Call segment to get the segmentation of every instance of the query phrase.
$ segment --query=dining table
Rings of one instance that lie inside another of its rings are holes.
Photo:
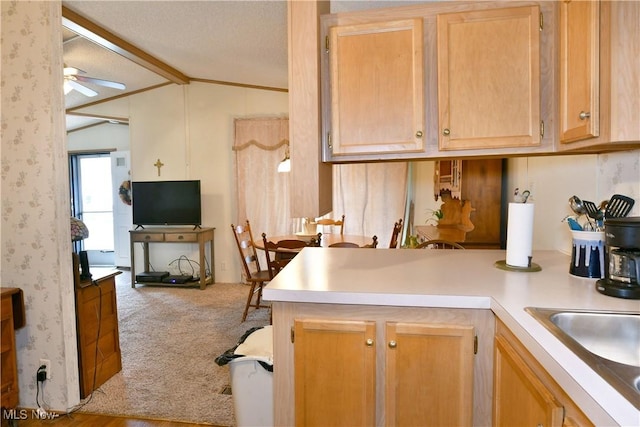
[[[333,244],[343,242],[349,242],[354,243],[360,246],[371,244],[373,240],[373,236],[339,234],[335,233],[326,233],[321,235],[320,247],[328,247]],[[274,243],[283,240],[300,240],[308,242],[317,235],[289,234],[291,235],[283,235],[269,236],[268,240]],[[256,248],[264,250],[264,243],[261,239],[253,241]],[[278,251],[285,252],[299,252],[304,248],[286,249],[282,248]]]

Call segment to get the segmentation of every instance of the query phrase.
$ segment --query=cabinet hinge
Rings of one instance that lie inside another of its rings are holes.
[[[291,343],[294,343],[295,337],[294,327],[292,326],[290,330],[290,335]]]
[[[474,337],[474,354],[477,354],[478,350],[478,337],[476,334]]]
[[[542,140],[544,137],[545,129],[544,125],[544,121],[541,121],[540,124],[540,134]]]
[[[325,49],[326,53],[329,53],[330,47],[330,42],[328,34],[326,37],[325,35]]]
[[[539,17],[539,30],[542,31],[543,31],[544,27],[544,21],[543,14],[544,13],[540,12]]]

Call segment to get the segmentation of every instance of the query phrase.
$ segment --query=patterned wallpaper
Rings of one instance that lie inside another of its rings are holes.
[[[598,156],[598,181],[599,185],[598,192],[600,199],[608,199],[614,194],[621,194],[633,198],[636,202],[629,216],[640,216],[640,149],[631,151],[602,154]]]
[[[1,75],[2,100],[1,137],[1,256],[0,282],[3,287],[20,287],[24,293],[26,309],[26,326],[16,332],[21,407],[36,408],[36,372],[41,358],[51,360],[52,377],[40,391],[40,402],[45,401],[50,409],[63,410],[78,402],[77,357],[75,338],[75,317],[69,220],[68,170],[64,123],[64,105],[62,89],[62,38],[60,1],[1,1],[2,26]]]
[[[21,287],[25,294],[27,325],[17,332],[20,387],[20,406],[36,408],[35,376],[40,358],[51,359],[53,377],[45,386],[40,395],[52,410],[65,410],[79,401],[74,303],[71,267],[71,244],[69,236],[69,201],[62,82],[61,1],[5,1],[1,2],[2,23],[1,78],[2,108],[0,166],[1,170],[0,243],[1,247],[0,282],[4,287]],[[597,169],[600,196],[617,193],[632,195],[638,202],[633,213],[640,213],[640,155],[637,151],[598,155]]]

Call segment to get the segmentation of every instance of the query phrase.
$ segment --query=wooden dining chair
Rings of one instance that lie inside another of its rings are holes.
[[[308,243],[300,240],[287,239],[274,242],[267,239],[266,233],[262,233],[263,244],[270,277],[272,279],[293,259],[299,250],[309,245]]]
[[[355,243],[351,242],[339,242],[332,244],[327,247],[332,248],[376,248],[378,244],[378,240],[377,236],[374,235],[372,239],[372,243],[361,246]]]
[[[261,304],[263,288],[272,277],[270,271],[262,269],[258,260],[256,248],[254,244],[252,233],[248,219],[244,225],[237,225],[231,224],[232,231],[235,239],[241,260],[244,280],[250,285],[250,290],[242,317],[242,322],[245,321],[250,307],[258,308],[269,308],[269,306]]]
[[[402,230],[402,218],[395,222],[392,232],[389,248],[397,248],[399,241],[399,237]]]
[[[305,241],[297,239],[284,239],[276,242],[269,241],[271,248],[275,243],[275,250],[272,250],[274,259],[279,261],[284,260],[290,260],[303,248],[311,245],[312,241]],[[264,245],[266,237],[266,233],[262,233]],[[267,246],[265,246],[266,251]]]
[[[345,215],[343,214],[340,220],[331,219],[327,218],[322,218],[317,220],[316,223],[322,227],[323,233],[325,229],[325,227],[330,227],[333,229],[339,227],[340,231],[340,234],[343,235],[344,233],[344,229]]]
[[[438,239],[434,239],[432,240],[428,240],[419,244],[415,249],[422,249],[426,248],[431,249],[465,249],[463,246],[455,242],[446,240]]]

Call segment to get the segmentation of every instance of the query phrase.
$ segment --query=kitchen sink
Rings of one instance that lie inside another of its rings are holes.
[[[625,312],[593,311],[562,309],[551,309],[535,307],[528,307],[524,309],[543,325],[557,338],[600,375],[619,392],[629,400],[636,408],[640,409],[640,312]]]

